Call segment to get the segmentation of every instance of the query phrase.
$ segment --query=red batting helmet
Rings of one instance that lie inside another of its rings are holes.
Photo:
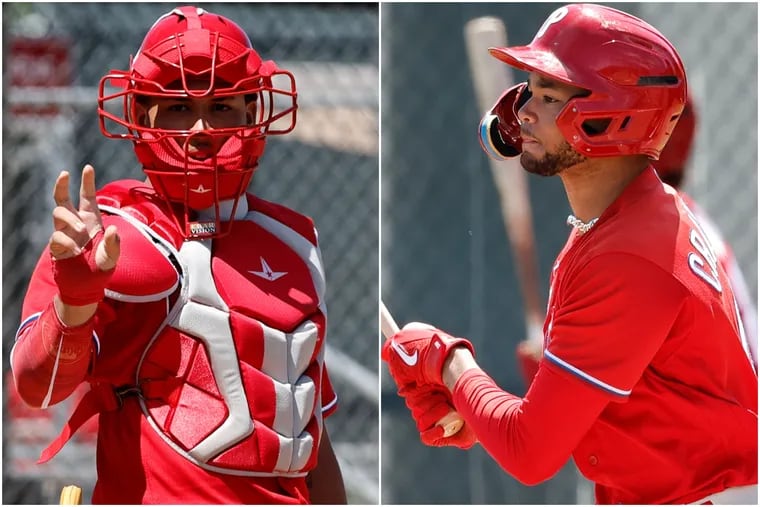
[[[296,99],[295,81],[291,73],[280,69],[271,61],[262,61],[244,31],[231,20],[196,7],[179,7],[160,17],[149,30],[127,71],[112,71],[100,80],[98,106],[101,130],[106,137],[132,140],[137,157],[156,191],[167,200],[184,205],[184,221],[179,225],[187,238],[217,237],[229,231],[229,225],[222,231],[221,203],[233,214],[239,200],[244,194],[264,148],[266,135],[289,133],[295,127]],[[148,127],[137,113],[137,105],[148,98],[217,98],[243,95],[247,103],[256,102],[255,112],[245,125],[228,128],[210,128],[202,130],[172,130]],[[211,156],[202,159],[189,155],[189,140],[199,135],[214,146],[213,137],[224,141]],[[213,210],[213,219],[197,221],[194,211]],[[111,100],[121,106],[121,116],[106,111]],[[272,83],[275,77],[284,84],[279,88]],[[272,123],[280,119],[277,129]],[[197,81],[205,89],[197,89]]]
[[[642,154],[657,160],[686,102],[687,88],[684,66],[672,44],[657,30],[645,22],[629,14],[599,4],[571,4],[559,8],[550,15],[529,45],[503,48],[488,48],[491,55],[512,66],[528,72],[536,72],[556,80],[588,90],[590,95],[571,99],[556,118],[557,126],[572,147],[580,153],[591,157]],[[586,124],[590,120],[608,120],[607,128],[601,132]]]

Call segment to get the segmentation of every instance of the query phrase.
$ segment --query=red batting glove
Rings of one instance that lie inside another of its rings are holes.
[[[96,261],[97,246],[104,239],[104,231],[100,230],[85,246],[80,254],[66,259],[53,259],[53,276],[58,288],[61,301],[66,304],[76,306],[83,306],[93,303],[99,303],[104,297],[104,291],[116,268],[104,272],[98,267]]]
[[[455,410],[450,402],[450,398],[444,388],[431,385],[419,385],[410,384],[399,389],[398,393],[404,400],[411,413],[420,434],[421,441],[426,445],[435,447],[452,446],[464,449],[470,449],[478,440],[469,425],[465,423],[457,433],[449,437],[444,437],[444,428],[437,425],[438,421],[449,413]]]
[[[414,322],[407,325],[385,342],[382,348],[382,359],[388,363],[390,372],[397,386],[404,386],[410,384],[424,385],[423,384],[443,385],[442,376],[443,365],[451,350],[458,346],[465,346],[474,356],[474,350],[472,345],[467,339],[454,337],[430,325]]]

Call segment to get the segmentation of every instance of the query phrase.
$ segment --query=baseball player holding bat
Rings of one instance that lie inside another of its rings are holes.
[[[661,181],[650,162],[658,158],[687,102],[685,67],[672,44],[652,26],[633,16],[599,4],[570,4],[553,11],[528,46],[488,48],[497,65],[506,64],[529,73],[528,81],[506,90],[480,124],[482,147],[493,157],[520,157],[521,166],[530,173],[561,178],[571,207],[570,234],[553,267],[544,329],[544,350],[534,379],[524,398],[501,390],[477,364],[472,343],[436,328],[405,327],[385,342],[383,359],[422,430],[433,428],[434,420],[419,424],[423,414],[456,409],[465,425],[454,437],[436,439],[433,444],[469,447],[478,441],[503,469],[525,484],[537,484],[553,476],[571,455],[582,474],[594,482],[597,504],[729,503],[757,505],[757,381],[732,287],[701,226],[675,190]],[[422,402],[429,403],[424,413],[414,409]]]
[[[118,180],[96,191],[94,168],[85,165],[78,200],[69,194],[69,174],[62,171],[54,186],[53,234],[32,275],[11,360],[16,388],[27,404],[44,409],[68,397],[82,381],[91,385],[59,437],[42,453],[41,462],[51,459],[81,425],[98,414],[97,481],[92,497],[94,504],[213,504],[346,503],[345,488],[324,422],[338,402],[323,361],[326,323],[324,272],[313,220],[283,206],[260,199],[246,191],[270,135],[289,133],[295,127],[296,91],[292,74],[258,55],[244,31],[230,19],[188,5],[170,11],[155,21],[126,71],[112,71],[101,80],[98,103],[101,131],[108,137],[131,140],[147,181]]]

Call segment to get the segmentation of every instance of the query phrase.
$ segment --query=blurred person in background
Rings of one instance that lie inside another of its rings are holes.
[[[231,20],[195,7],[179,7],[160,17],[150,29],[127,71],[112,71],[101,80],[98,105],[101,131],[110,138],[131,140],[147,181],[117,180],[96,191],[94,168],[83,167],[79,199],[69,196],[69,173],[61,172],[54,186],[53,232],[31,278],[10,362],[18,394],[27,404],[44,409],[66,399],[83,382],[91,385],[58,438],[41,454],[41,463],[51,459],[79,427],[98,414],[97,483],[92,496],[94,503],[121,504],[284,503],[346,503],[344,485],[324,421],[338,406],[324,363],[326,318],[324,272],[314,223],[309,217],[246,192],[269,135],[287,134],[296,126],[296,90],[293,75],[258,56],[245,32]],[[108,112],[113,102],[120,106],[121,115]]]
[[[599,4],[570,4],[553,11],[528,46],[488,49],[500,61],[530,74],[527,82],[507,89],[481,122],[481,143],[488,154],[500,159],[518,156],[525,171],[544,176],[560,176],[573,213],[567,221],[572,231],[552,270],[542,358],[527,394],[523,398],[502,390],[477,364],[472,343],[427,324],[410,323],[385,342],[382,353],[390,372],[415,421],[423,444],[468,449],[478,442],[502,468],[524,484],[533,485],[551,478],[571,455],[582,474],[594,483],[597,504],[729,503],[757,504],[757,377],[729,279],[700,224],[675,190],[661,181],[651,163],[658,158],[687,102],[686,74],[680,57],[670,42],[652,26],[633,16]],[[448,437],[437,422],[454,408],[465,422],[460,432]]]
[[[673,131],[658,160],[651,161],[661,180],[676,189],[681,197],[697,218],[721,265],[729,278],[739,310],[753,364],[757,372],[757,310],[746,281],[731,248],[715,224],[704,211],[682,188],[692,154],[698,117],[694,102],[689,95],[684,109]],[[524,340],[516,347],[516,353],[525,385],[529,386],[538,369],[538,364],[543,352],[542,347],[529,340]]]

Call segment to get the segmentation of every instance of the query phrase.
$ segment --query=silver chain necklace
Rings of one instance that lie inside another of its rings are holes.
[[[598,220],[598,217],[593,219],[586,223],[571,214],[567,218],[567,224],[578,230],[580,234],[585,234],[588,230],[592,228]]]

